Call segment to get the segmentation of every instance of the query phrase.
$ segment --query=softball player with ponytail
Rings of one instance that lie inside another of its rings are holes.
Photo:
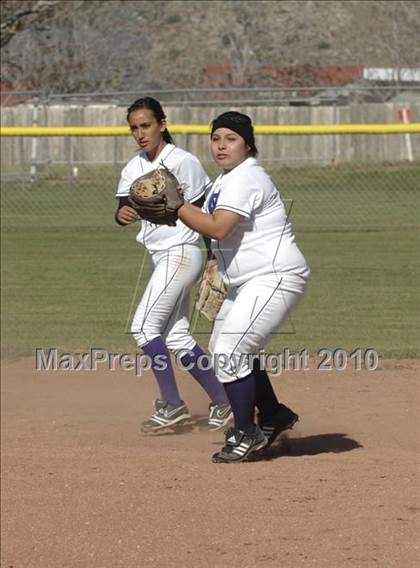
[[[257,153],[251,119],[247,116],[233,111],[222,114],[211,123],[211,150],[214,160],[223,169],[207,197],[202,211],[185,202],[179,209],[177,214],[184,224],[212,240],[212,247],[225,283],[229,286],[228,295],[221,308],[215,323],[210,341],[210,349],[214,358],[214,369],[220,381],[224,384],[233,412],[235,425],[227,431],[225,446],[213,456],[213,461],[219,463],[233,463],[243,461],[251,454],[271,444],[281,431],[291,428],[298,419],[298,415],[278,401],[266,371],[260,367],[259,352],[268,344],[272,335],[287,319],[303,297],[310,277],[310,270],[304,257],[297,246],[291,225],[277,189],[269,176],[255,158]],[[258,408],[258,424],[255,424],[255,412]]]
[[[153,431],[180,423],[190,417],[186,404],[180,397],[170,356],[170,351],[177,353],[182,364],[207,392],[211,400],[209,408],[209,428],[216,429],[223,427],[233,415],[224,388],[217,379],[212,369],[203,370],[204,365],[197,364],[205,354],[190,334],[188,314],[189,310],[189,292],[201,273],[202,259],[198,234],[179,220],[175,226],[158,225],[142,220],[141,228],[136,241],[145,246],[151,257],[153,272],[134,316],[131,331],[138,346],[151,358],[153,371],[160,390],[160,398],[155,401],[155,410],[151,417],[143,423],[142,429],[147,432]],[[125,225],[138,221],[137,212],[129,206],[128,196],[131,183],[142,174],[162,167],[167,168],[175,175],[183,189],[185,201],[198,211],[202,204],[210,181],[197,158],[191,154],[175,146],[166,126],[166,117],[160,103],[150,96],[136,100],[127,110],[127,121],[140,151],[123,169],[116,196],[119,201],[115,218],[118,224]]]

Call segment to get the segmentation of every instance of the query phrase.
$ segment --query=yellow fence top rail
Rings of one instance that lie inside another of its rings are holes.
[[[330,125],[265,125],[255,126],[255,134],[262,135],[293,135],[364,134],[389,134],[420,133],[420,122],[410,124],[352,124]],[[130,134],[129,128],[123,127],[0,127],[0,137],[36,137],[73,136],[78,137],[88,136],[92,137],[115,136],[125,136]],[[175,124],[169,126],[169,131],[173,134],[193,134],[210,135],[210,129],[208,125],[196,124]]]

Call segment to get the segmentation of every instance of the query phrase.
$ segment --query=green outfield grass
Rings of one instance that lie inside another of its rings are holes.
[[[420,318],[419,313],[420,264],[419,212],[420,172],[419,166],[403,168],[331,169],[317,168],[272,168],[272,174],[289,204],[293,199],[292,218],[296,230],[298,242],[311,264],[313,279],[306,298],[281,333],[273,337],[269,351],[282,350],[287,347],[294,351],[306,348],[314,355],[322,348],[342,348],[347,350],[375,348],[383,358],[419,357]],[[2,354],[8,358],[33,355],[36,347],[56,347],[62,351],[85,351],[93,347],[134,353],[134,344],[127,328],[138,282],[137,297],[147,280],[148,270],[139,275],[145,251],[135,243],[135,227],[121,228],[113,224],[114,199],[112,183],[100,184],[104,173],[96,169],[96,174],[82,172],[72,185],[56,171],[32,186],[10,181],[2,186],[2,321]],[[210,331],[207,322],[193,318],[195,336],[205,347]]]
[[[313,167],[268,165],[268,169],[291,213],[296,230],[347,230],[386,229],[420,225],[420,163],[412,165],[407,164],[399,167],[392,165],[369,166]],[[114,193],[118,177],[114,166],[80,166],[78,177],[74,179],[67,168],[55,166],[45,170],[35,183],[22,182],[16,177],[2,185],[2,223],[7,228],[18,228],[107,227],[115,205]],[[213,165],[207,168],[213,178],[218,174]]]

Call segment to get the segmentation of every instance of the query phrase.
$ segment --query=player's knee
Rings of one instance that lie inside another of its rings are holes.
[[[131,332],[132,336],[138,347],[142,347],[144,346],[155,338],[161,335],[160,330],[157,328],[149,326],[142,326],[140,329],[138,325],[133,324],[131,327]]]
[[[165,338],[165,342],[169,350],[175,353],[184,350],[188,350],[188,351],[192,350],[196,343],[190,334],[182,334],[178,333],[176,334],[170,334]]]
[[[248,375],[252,370],[253,360],[253,356],[246,353],[241,353],[234,351],[232,347],[220,340],[216,340],[213,347],[212,354],[213,365],[214,371],[220,382],[224,383],[231,382],[242,378]]]
[[[156,337],[158,337],[158,335],[157,335],[153,337],[146,336],[142,333],[133,333],[133,338],[136,344],[139,348],[143,348],[146,345]]]

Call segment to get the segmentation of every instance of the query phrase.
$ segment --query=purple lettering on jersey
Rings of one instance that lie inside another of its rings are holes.
[[[214,214],[213,213],[216,207],[220,191],[216,192],[213,192],[211,196],[210,197],[208,205],[208,210],[210,214]]]

